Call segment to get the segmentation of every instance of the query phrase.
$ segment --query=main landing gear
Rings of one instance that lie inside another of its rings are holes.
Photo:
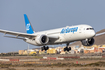
[[[64,47],[64,51],[70,51],[71,49],[72,48],[67,46],[69,46],[69,43],[67,43],[65,49]]]
[[[48,45],[47,47],[46,48],[45,46],[41,47],[42,52],[44,49],[45,51],[49,49]]]

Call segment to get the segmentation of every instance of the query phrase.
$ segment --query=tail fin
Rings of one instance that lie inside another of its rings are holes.
[[[35,32],[32,27],[30,22],[26,14],[24,14],[25,24],[27,33],[30,34],[36,33]]]

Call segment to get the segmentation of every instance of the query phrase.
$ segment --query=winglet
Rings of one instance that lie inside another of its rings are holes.
[[[26,14],[24,14],[25,24],[27,33],[30,34],[32,34],[36,31],[34,31],[30,22]]]

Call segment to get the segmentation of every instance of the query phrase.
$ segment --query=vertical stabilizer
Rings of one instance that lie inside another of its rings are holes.
[[[26,14],[24,14],[25,24],[26,30],[28,34],[32,34],[36,32],[34,31],[30,22]]]

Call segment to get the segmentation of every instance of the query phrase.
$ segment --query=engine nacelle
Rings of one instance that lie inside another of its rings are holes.
[[[48,43],[49,42],[49,38],[45,35],[40,35],[36,37],[35,42],[39,45],[44,45]]]
[[[92,46],[94,44],[95,40],[93,38],[89,39],[80,41],[82,42],[82,45],[87,46]]]

